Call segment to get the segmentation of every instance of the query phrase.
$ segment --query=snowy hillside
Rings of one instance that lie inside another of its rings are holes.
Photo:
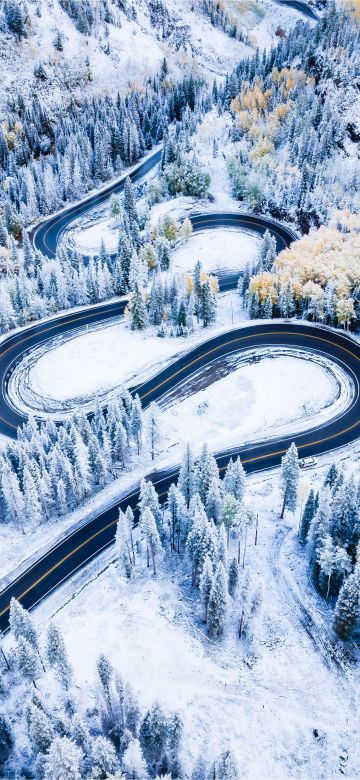
[[[82,99],[85,93],[113,93],[124,86],[141,84],[144,78],[152,75],[159,70],[163,57],[167,59],[171,75],[178,79],[187,68],[211,78],[224,74],[255,45],[269,44],[273,39],[278,25],[287,30],[300,17],[297,12],[276,5],[266,0],[240,0],[225,3],[223,15],[212,20],[206,9],[212,4],[198,0],[182,0],[181,4],[173,0],[164,3],[160,0],[125,0],[95,3],[91,16],[70,10],[72,6],[67,0],[39,0],[28,2],[21,26],[20,39],[16,30],[11,30],[4,14],[1,19],[0,56],[2,79],[2,88],[0,98],[3,103],[15,88],[25,95],[35,95],[52,98],[56,104],[66,102],[70,93]],[[81,8],[80,4],[74,3],[73,8]],[[92,5],[84,2],[84,9]]]

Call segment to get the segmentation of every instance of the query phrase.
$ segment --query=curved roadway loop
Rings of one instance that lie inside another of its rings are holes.
[[[303,456],[318,454],[346,444],[358,438],[360,433],[360,345],[344,334],[316,326],[292,322],[279,322],[273,321],[233,329],[203,342],[143,383],[131,389],[139,393],[144,408],[178,386],[201,368],[220,357],[244,350],[267,346],[284,346],[311,350],[320,353],[340,365],[347,372],[355,386],[355,393],[347,409],[337,417],[317,427],[290,437],[275,438],[217,453],[216,457],[221,473],[225,469],[230,458],[239,454],[248,472],[270,468],[279,465],[282,456],[294,440]],[[114,541],[119,506],[124,509],[129,503],[136,513],[140,490],[136,489],[114,505],[59,542],[0,593],[0,630],[8,628],[8,614],[10,598],[15,595],[27,609],[32,607],[64,580]],[[0,346],[0,372],[2,387],[0,398],[0,433],[15,438],[17,426],[23,423],[25,418],[10,405],[7,395],[7,382],[14,365],[33,347],[61,333],[79,328],[89,323],[101,322],[122,314],[127,302],[123,300],[77,311],[27,328],[6,338]],[[289,229],[270,219],[246,214],[232,213],[210,214],[192,214],[191,219],[195,231],[224,226],[246,229],[262,236],[268,227],[276,238],[278,252],[297,237]],[[110,194],[123,188],[124,179],[103,190],[99,195],[93,196],[47,220],[33,231],[32,238],[35,247],[53,257],[60,235],[76,217],[108,198]],[[178,469],[171,468],[161,473],[149,474],[163,501],[171,482],[177,477]],[[160,152],[156,153],[132,172],[132,179],[136,181],[158,162]],[[229,289],[237,284],[238,274],[220,277],[220,289]]]

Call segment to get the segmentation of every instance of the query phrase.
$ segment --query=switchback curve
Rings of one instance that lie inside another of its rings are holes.
[[[199,369],[215,359],[235,352],[267,346],[284,346],[311,350],[322,354],[341,365],[355,381],[355,394],[349,406],[343,414],[315,429],[311,429],[290,437],[284,436],[234,448],[215,454],[221,472],[225,469],[230,457],[240,455],[247,472],[278,466],[282,456],[294,439],[302,455],[317,454],[348,443],[358,438],[360,422],[360,345],[344,334],[315,326],[292,322],[279,322],[273,321],[237,328],[209,339],[185,354],[144,383],[133,388],[140,396],[144,407],[175,388]],[[15,595],[29,609],[84,564],[113,542],[118,514],[118,505],[124,508],[129,504],[137,511],[139,487],[122,499],[58,543],[5,588],[0,594],[0,630],[8,628],[8,615],[10,598]],[[17,427],[25,419],[9,405],[7,397],[7,381],[14,364],[30,349],[49,338],[94,322],[101,322],[122,314],[127,301],[122,300],[69,313],[55,319],[33,325],[6,338],[0,346],[0,433],[15,437]],[[290,230],[267,217],[235,213],[195,214],[191,217],[195,231],[225,226],[252,230],[261,236],[268,227],[276,237],[278,251],[286,246],[297,236]],[[98,198],[108,197],[115,189],[111,186],[102,192],[46,221],[33,232],[32,238],[36,248],[43,242],[49,256],[62,233],[73,219],[85,208],[91,208],[99,202]],[[179,469],[169,469],[162,472],[148,474],[163,500]],[[230,278],[220,278],[222,289],[235,285],[238,274]],[[139,169],[144,174],[149,168],[144,169],[145,162]],[[124,180],[113,186],[123,186]]]

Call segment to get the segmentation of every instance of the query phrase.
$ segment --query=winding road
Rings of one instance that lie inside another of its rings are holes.
[[[274,321],[241,327],[213,337],[193,348],[148,380],[131,389],[139,393],[144,408],[152,401],[158,401],[170,391],[179,386],[201,368],[226,355],[258,347],[281,346],[311,350],[320,353],[341,366],[351,378],[355,391],[346,411],[324,424],[292,436],[269,439],[249,445],[237,447],[215,454],[221,473],[225,469],[230,457],[240,455],[247,472],[278,466],[282,456],[294,439],[303,456],[318,454],[346,444],[359,437],[360,415],[360,345],[344,334],[329,329],[297,322],[280,322]],[[15,595],[27,609],[32,607],[62,582],[114,541],[119,506],[124,508],[129,504],[137,511],[139,492],[138,488],[55,545],[0,593],[0,630],[8,628],[8,614],[10,598]],[[123,314],[127,301],[123,300],[63,315],[52,320],[30,326],[6,338],[0,346],[0,433],[15,438],[17,427],[25,418],[10,403],[7,392],[8,380],[14,366],[30,349],[51,338],[91,323],[98,323]],[[93,196],[45,221],[32,232],[32,239],[35,247],[53,257],[60,236],[76,218],[105,200],[113,192],[120,192],[124,185],[124,179],[102,190],[99,195]],[[291,243],[295,236],[289,229],[272,220],[254,215],[235,213],[206,213],[191,215],[194,231],[226,226],[250,230],[261,236],[268,227],[275,236],[278,251]],[[171,482],[177,477],[178,468],[146,475],[153,481],[163,501]],[[146,173],[159,161],[158,151],[131,173],[134,182]],[[221,290],[236,286],[238,275],[220,277]]]

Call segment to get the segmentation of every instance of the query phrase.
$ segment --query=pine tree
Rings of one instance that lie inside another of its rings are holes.
[[[91,742],[91,755],[95,771],[99,773],[100,777],[107,777],[116,772],[119,767],[115,749],[114,746],[110,740],[103,736],[98,736]]]
[[[353,477],[344,482],[334,496],[332,508],[331,523],[331,534],[336,541],[350,550],[355,551],[357,536],[357,532],[359,518],[358,501],[358,497]]]
[[[110,663],[106,657],[102,652],[98,658],[97,665],[97,669],[99,677],[106,699],[110,702],[110,690],[111,682],[113,674],[113,669]]]
[[[173,482],[169,487],[167,499],[167,511],[169,519],[171,549],[173,550],[177,549],[178,554],[180,551],[180,538],[186,522],[187,516],[186,507],[184,498],[178,487]]]
[[[119,518],[117,526],[115,541],[115,547],[120,566],[122,567],[127,578],[131,578],[132,573],[133,559],[133,553],[128,520],[125,514],[119,509]]]
[[[10,756],[12,750],[14,745],[14,738],[12,730],[8,721],[4,715],[0,714],[0,767],[4,765],[7,761]]]
[[[235,597],[238,586],[239,580],[239,565],[236,558],[233,558],[230,562],[229,566],[228,583],[228,588],[230,596],[233,598]]]
[[[229,548],[230,532],[232,527],[236,524],[236,520],[238,516],[239,512],[239,502],[235,499],[233,495],[226,493],[224,497],[222,508],[221,517],[221,522],[224,526],[226,530],[227,536],[227,545]]]
[[[25,534],[24,523],[23,525],[24,505],[24,501],[17,476],[6,463],[4,466],[1,482],[2,492],[6,506],[12,518],[17,521],[23,534]]]
[[[199,495],[203,503],[206,503],[207,496],[212,478],[219,478],[219,471],[215,460],[211,453],[209,453],[207,445],[204,443],[200,456],[196,462],[195,471],[195,488]]]
[[[345,581],[340,591],[337,601],[334,617],[334,628],[339,637],[344,640],[348,639],[351,635],[358,621],[360,613],[360,578],[359,567],[358,564],[353,573]]]
[[[207,493],[205,507],[208,518],[214,520],[215,524],[220,524],[220,522],[222,511],[223,501],[220,489],[221,485],[220,481],[217,476],[216,476],[211,479]]]
[[[207,621],[208,632],[210,636],[215,637],[219,635],[223,631],[226,621],[228,601],[228,585],[226,572],[221,560],[217,565],[214,576],[213,584],[211,589],[208,606]]]
[[[309,531],[311,523],[316,512],[316,507],[314,490],[312,488],[305,504],[305,505],[300,524],[299,533],[300,538],[302,541],[306,541]]]
[[[145,780],[148,776],[147,770],[140,743],[138,739],[132,739],[124,753],[122,761],[122,767],[123,769],[131,780]]]
[[[143,430],[142,413],[141,404],[139,396],[136,394],[132,404],[131,413],[131,431],[137,445],[137,451],[139,455],[140,449],[142,441],[142,428]]]
[[[47,646],[46,648],[47,656],[50,666],[55,666],[60,676],[61,681],[65,688],[68,688],[70,684],[72,676],[72,669],[68,657],[63,637],[59,629],[54,623],[50,622],[47,633]]]
[[[284,514],[286,508],[293,512],[296,508],[297,498],[297,490],[300,473],[297,448],[293,442],[289,449],[282,459],[281,464],[281,481],[283,492],[283,505],[280,517],[283,518]]]
[[[148,420],[148,436],[149,444],[151,455],[152,460],[154,460],[158,445],[160,441],[159,411],[159,408],[155,402],[153,402],[149,405]]]
[[[40,668],[38,656],[32,645],[23,635],[19,635],[17,642],[16,655],[17,665],[21,673],[25,679],[34,683],[40,673]]]
[[[321,492],[319,499],[319,505],[315,515],[311,523],[310,530],[308,536],[311,546],[312,552],[311,557],[312,575],[315,580],[317,580],[319,572],[318,557],[318,553],[322,543],[327,533],[329,533],[331,509],[331,500],[332,500],[330,488],[327,485]]]
[[[189,443],[188,443],[184,454],[182,463],[179,474],[178,482],[178,486],[184,497],[188,507],[191,499],[194,494],[194,461],[191,449]]]
[[[132,330],[143,330],[147,327],[148,323],[148,318],[145,300],[143,294],[140,289],[136,289],[133,294],[130,301],[129,306],[129,310],[131,317],[131,326]]]
[[[183,721],[178,713],[175,713],[169,720],[168,725],[167,754],[170,764],[169,768],[170,770],[170,777],[175,778],[181,778],[183,774],[179,756],[183,732]]]
[[[29,705],[28,716],[28,720],[29,736],[35,750],[44,753],[48,751],[54,737],[54,730],[49,717],[43,709],[34,703]]]
[[[246,485],[246,474],[241,462],[239,455],[234,462],[231,458],[230,460],[225,473],[223,481],[224,492],[232,495],[239,503],[244,502]]]
[[[335,463],[332,463],[328,471],[324,482],[324,486],[330,485],[330,488],[333,488],[336,482],[339,475],[338,469]]]
[[[214,577],[213,566],[212,562],[208,554],[205,559],[203,567],[200,578],[199,585],[201,595],[202,603],[204,614],[204,620],[206,624],[207,618],[209,599]]]
[[[140,498],[139,502],[140,510],[141,515],[147,506],[151,511],[154,516],[158,531],[161,539],[163,539],[163,511],[160,505],[156,490],[151,480],[146,481],[142,478],[140,485]]]
[[[225,569],[227,569],[227,536],[224,524],[222,523],[218,529],[217,537],[217,559],[223,563]]]
[[[140,527],[146,539],[148,553],[148,565],[149,565],[150,552],[153,565],[153,574],[156,575],[156,555],[162,551],[162,547],[156,524],[154,516],[150,509],[147,506],[141,514],[140,523]]]
[[[19,640],[20,637],[24,637],[31,645],[35,651],[38,651],[39,645],[37,633],[32,620],[26,609],[12,596],[10,603],[10,608],[9,621],[11,630],[16,640]]]
[[[116,222],[120,220],[122,209],[121,211],[121,206],[119,198],[116,194],[113,194],[110,199],[110,215]]]
[[[82,750],[71,740],[65,737],[56,737],[52,743],[45,762],[45,771],[44,776],[45,780],[81,780],[81,774],[80,765],[83,758]]]
[[[239,780],[239,774],[235,759],[234,758],[231,751],[227,750],[223,753],[222,753],[215,763],[214,770],[214,780]]]
[[[133,221],[138,222],[138,217],[136,207],[136,202],[131,181],[129,177],[127,177],[124,187],[124,195],[123,204],[125,212],[129,219],[131,225]]]
[[[211,288],[209,278],[203,284],[201,289],[200,308],[200,317],[202,320],[204,328],[216,321],[216,313],[217,307],[216,298]]]
[[[140,727],[139,738],[144,757],[149,768],[156,772],[164,755],[167,745],[167,720],[158,703],[155,702],[145,715]]]
[[[198,510],[195,515],[193,522],[192,528],[188,536],[186,546],[188,556],[192,564],[192,584],[198,587],[206,557],[209,556],[212,561],[216,560],[217,542],[214,524],[208,520],[203,510]]]
[[[6,247],[8,244],[8,234],[3,220],[1,218],[0,221],[0,246]]]

